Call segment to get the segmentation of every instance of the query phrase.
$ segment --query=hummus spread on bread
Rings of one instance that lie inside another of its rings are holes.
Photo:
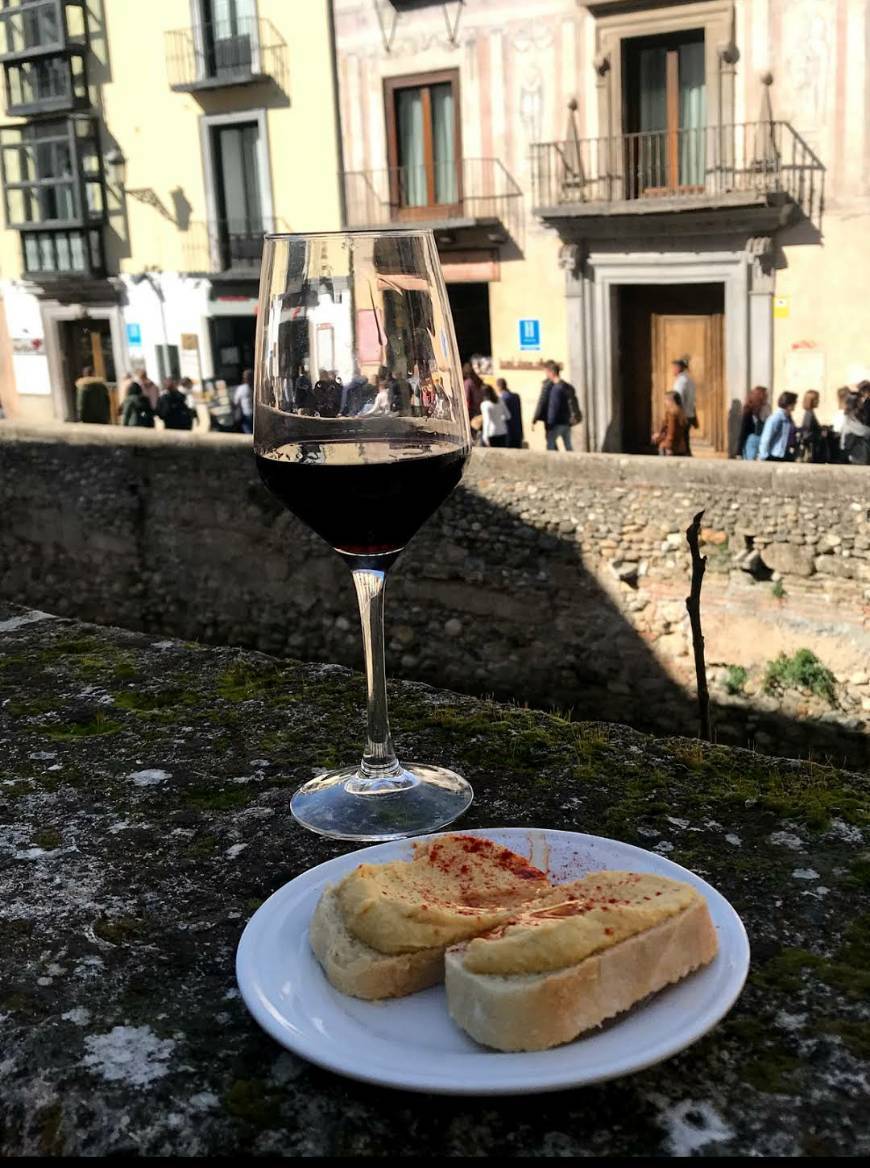
[[[484,936],[478,935],[467,943],[463,964],[471,973],[494,975],[510,975],[544,973],[569,967],[634,935],[645,931],[685,910],[703,898],[691,885],[655,875],[602,870],[570,884],[554,888],[541,902],[514,913],[511,920]]]
[[[344,924],[351,934],[383,954],[399,954],[450,945],[486,931],[515,915],[519,907],[551,888],[546,876],[521,856],[489,840],[456,833],[416,846],[414,860],[380,864],[361,864],[344,878],[336,889]]]

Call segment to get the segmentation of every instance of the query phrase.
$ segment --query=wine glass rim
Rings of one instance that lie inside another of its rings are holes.
[[[343,229],[309,232],[269,232],[264,235],[265,240],[308,240],[326,237],[348,237],[357,238],[390,236],[409,237],[432,236],[432,228],[402,228],[386,227],[377,229]]]

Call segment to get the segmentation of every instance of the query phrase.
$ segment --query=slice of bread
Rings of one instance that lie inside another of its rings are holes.
[[[444,976],[444,947],[439,947],[395,955],[381,953],[353,936],[346,928],[336,894],[335,886],[330,886],[322,894],[309,926],[309,938],[312,949],[331,984],[342,993],[366,1000],[375,1000],[405,996],[441,982]]]
[[[699,899],[683,911],[569,967],[545,973],[510,975],[476,974],[464,967],[465,943],[448,948],[445,960],[446,987],[449,1012],[456,1023],[478,1042],[501,1051],[536,1051],[567,1043],[712,960],[718,950],[716,933],[705,900]]]

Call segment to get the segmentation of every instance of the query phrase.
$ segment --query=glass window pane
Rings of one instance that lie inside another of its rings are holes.
[[[435,195],[436,203],[454,203],[457,197],[457,161],[455,155],[455,114],[453,88],[450,83],[436,85],[431,88],[431,99],[433,126],[432,132],[435,173]]]
[[[72,267],[69,236],[66,234],[61,234],[56,237],[57,253],[57,265],[59,271],[71,271]]]
[[[85,257],[84,241],[81,233],[70,233],[71,261],[72,270],[83,271],[87,270],[87,265]]]
[[[396,121],[397,125],[399,174],[398,179],[400,203],[407,206],[425,206],[427,202],[427,178],[425,169],[422,101],[422,91],[416,88],[400,89],[396,95]]]
[[[53,237],[49,235],[43,235],[39,237],[40,258],[39,263],[39,269],[46,272],[55,270]]]
[[[39,270],[39,251],[37,237],[31,234],[24,234],[24,246],[25,269],[31,272]]]
[[[702,185],[704,181],[705,62],[704,42],[695,42],[680,45],[678,63],[679,74],[680,180],[681,185]]]

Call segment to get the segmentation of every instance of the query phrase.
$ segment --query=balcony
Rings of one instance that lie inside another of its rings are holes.
[[[88,93],[84,56],[72,55],[52,57],[35,60],[10,63],[5,66],[5,110],[8,115],[27,117],[45,113],[60,113],[86,109],[90,102]]]
[[[371,171],[345,172],[344,177],[349,228],[378,228],[391,226],[428,227],[465,244],[472,242],[503,243],[510,236],[518,238],[522,222],[522,191],[513,178],[498,159],[464,159],[460,166],[445,163],[434,175],[424,167],[397,167]],[[473,241],[467,237],[475,235],[482,238]]]
[[[2,0],[3,6],[0,10],[0,64],[74,52],[81,54],[87,50],[87,21],[85,0]]]
[[[258,83],[272,80],[283,88],[285,82],[286,62],[286,44],[270,21],[256,18],[239,18],[231,21],[204,23],[166,33],[166,57],[170,88],[176,92],[191,92]]]
[[[281,220],[261,219],[257,222],[225,220],[191,222],[183,244],[184,268],[187,272],[198,272],[250,279],[259,277],[265,233],[287,230]]]
[[[64,119],[5,126],[0,129],[0,173],[7,226],[20,232],[26,274],[41,277],[100,275],[104,270],[101,227],[105,219],[105,193],[97,124],[94,118],[77,115]]]
[[[768,121],[657,132],[631,133],[608,138],[581,139],[532,145],[532,166],[535,213],[566,236],[599,237],[617,232],[636,236],[658,230],[696,232],[727,225],[726,220],[761,231],[776,229],[801,214],[814,223],[820,218],[823,206],[825,168],[804,140],[785,122]]]

